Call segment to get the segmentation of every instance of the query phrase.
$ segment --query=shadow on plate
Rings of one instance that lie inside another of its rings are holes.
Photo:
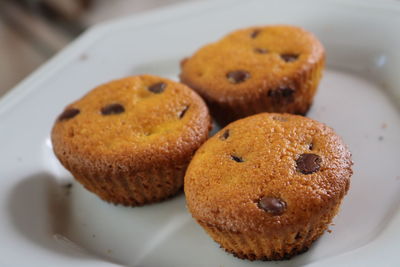
[[[92,260],[96,256],[91,255],[84,249],[74,243],[62,234],[66,233],[70,223],[70,202],[68,196],[73,183],[66,183],[62,184],[54,177],[47,173],[39,173],[31,176],[27,177],[14,187],[8,201],[8,207],[12,223],[16,230],[28,240],[38,246],[49,251],[73,258],[83,260]]]
[[[184,198],[182,194],[165,202],[138,208],[130,208],[112,205],[102,201],[76,183],[61,183],[59,179],[47,173],[40,173],[27,177],[14,187],[7,203],[12,223],[18,232],[33,244],[53,253],[83,261],[97,259],[104,261],[133,266],[152,266],[152,259],[162,259],[166,261],[180,251],[199,251],[190,257],[200,265],[206,254],[212,258],[228,262],[236,266],[264,266],[266,262],[250,262],[237,259],[217,248],[210,238],[197,226],[186,211]],[[288,261],[272,262],[268,264],[283,266],[298,266],[314,262],[316,254],[320,253],[317,248],[329,240],[321,240],[314,243],[309,251]],[[399,198],[387,212],[388,217],[399,210]],[[390,218],[386,219],[384,225],[380,225],[379,230],[374,232],[370,239],[376,238],[385,227]]]

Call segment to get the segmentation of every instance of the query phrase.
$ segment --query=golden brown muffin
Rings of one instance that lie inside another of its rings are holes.
[[[287,259],[306,250],[326,229],[338,211],[342,199],[348,190],[352,172],[351,154],[340,138],[330,128],[319,122],[297,115],[271,113],[263,113],[233,122],[203,144],[192,159],[185,176],[184,187],[188,208],[194,218],[216,242],[228,251],[240,258],[255,260],[278,260]]]
[[[236,31],[228,35],[219,41],[205,46],[199,50],[191,57],[182,61],[181,66],[182,71],[180,75],[181,81],[197,91],[206,101],[209,106],[212,116],[222,125],[240,118],[262,112],[270,112],[291,113],[305,115],[311,106],[324,66],[324,48],[314,35],[298,27],[282,25],[275,26],[253,27]]]
[[[116,80],[97,87],[79,100],[67,106],[55,123],[51,134],[54,152],[61,162],[81,184],[104,200],[117,204],[135,206],[162,200],[177,193],[182,187],[185,170],[193,154],[207,138],[210,127],[210,118],[206,105],[197,94],[182,84],[158,77],[147,75],[142,75]]]

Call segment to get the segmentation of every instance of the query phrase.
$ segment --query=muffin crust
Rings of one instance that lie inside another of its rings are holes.
[[[99,86],[77,101],[67,106],[55,123],[51,134],[54,152],[64,166],[88,189],[107,201],[132,206],[155,202],[174,194],[181,188],[186,167],[196,149],[207,139],[210,123],[210,119],[207,108],[200,97],[184,85],[163,78],[147,75],[140,75],[113,81]]]
[[[198,150],[189,166],[185,176],[185,192],[188,209],[196,220],[223,248],[243,258],[254,259],[281,259],[286,258],[306,249],[323,233],[337,212],[340,204],[349,187],[352,161],[350,153],[340,138],[328,127],[323,124],[307,118],[290,114],[262,113],[231,123],[210,139]]]
[[[321,76],[325,58],[325,53],[322,44],[310,33],[301,28],[287,25],[272,25],[246,28],[231,33],[217,42],[205,46],[200,49],[191,57],[182,61],[180,78],[182,82],[196,90],[206,101],[210,108],[212,114],[221,125],[225,125],[231,121],[261,112],[284,112],[305,115],[311,105]]]

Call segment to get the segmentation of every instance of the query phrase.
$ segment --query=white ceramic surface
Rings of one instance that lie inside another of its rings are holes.
[[[126,18],[93,28],[0,100],[0,266],[112,266],[118,264],[133,266],[334,266],[399,266],[400,220],[400,74],[400,5],[399,1],[317,0],[273,0],[233,1],[224,0],[192,3],[162,10],[134,18]],[[327,48],[328,66],[309,116],[332,126],[349,145],[355,162],[351,188],[332,227],[332,233],[327,233],[305,254],[284,262],[252,262],[239,260],[222,251],[191,218],[186,210],[183,194],[164,203],[138,208],[117,207],[101,201],[72,180],[71,175],[62,168],[52,153],[49,134],[54,119],[67,103],[81,96],[96,85],[109,80],[133,74],[150,73],[176,79],[179,72],[179,61],[205,43],[215,40],[231,30],[251,25],[285,23],[300,25],[315,33]],[[72,187],[65,186],[72,181]]]

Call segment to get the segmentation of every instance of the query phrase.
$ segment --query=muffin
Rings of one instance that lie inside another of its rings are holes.
[[[207,138],[210,127],[210,118],[206,105],[199,96],[185,85],[155,76],[143,75],[117,80],[98,86],[79,100],[67,106],[55,122],[51,135],[54,152],[59,160],[85,188],[99,196],[103,200],[117,204],[136,206],[160,201],[175,194],[181,189],[186,168],[194,153]]]
[[[187,206],[193,217],[222,248],[240,258],[252,260],[278,260],[287,259],[308,249],[313,242],[325,231],[338,211],[343,198],[348,191],[352,168],[351,154],[339,136],[330,128],[319,122],[298,115],[271,113],[261,113],[231,123],[202,145],[193,158],[185,175],[184,189],[187,201]]]
[[[206,101],[214,118],[222,125],[247,116],[263,112],[270,112],[289,113],[305,115],[311,106],[324,66],[325,53],[322,45],[314,35],[298,27],[283,25],[255,27],[238,30],[228,35],[217,42],[204,46],[189,58],[185,59],[181,62],[181,72],[180,77],[181,81],[197,91]]]

